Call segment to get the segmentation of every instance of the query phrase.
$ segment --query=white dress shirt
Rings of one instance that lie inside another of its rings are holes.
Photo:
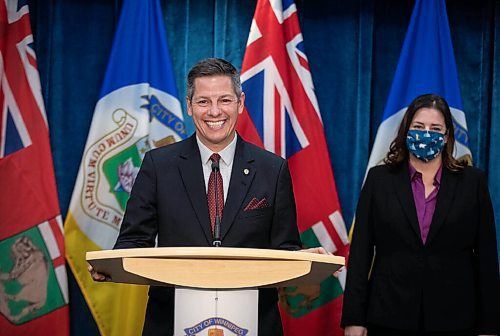
[[[219,167],[222,177],[223,182],[224,198],[224,204],[225,204],[227,197],[229,186],[232,169],[237,141],[237,134],[235,134],[234,138],[228,146],[218,153],[221,158],[219,162]],[[197,143],[199,148],[202,164],[204,176],[205,186],[208,193],[208,184],[210,175],[212,171],[211,166],[212,162],[210,159],[211,155],[214,153],[200,141],[197,135],[196,137]]]

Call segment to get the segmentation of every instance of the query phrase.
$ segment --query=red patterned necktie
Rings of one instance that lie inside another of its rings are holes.
[[[222,176],[219,169],[212,169],[209,179],[208,186],[208,192],[207,194],[211,225],[213,235],[215,222],[216,212],[216,196],[215,198],[216,189],[215,184],[217,184],[217,191],[218,209],[219,219],[223,218],[222,217],[224,204],[224,198],[223,183]],[[216,153],[213,153],[210,158],[210,160],[218,165],[220,159],[220,155]],[[217,178],[217,183],[214,182]]]

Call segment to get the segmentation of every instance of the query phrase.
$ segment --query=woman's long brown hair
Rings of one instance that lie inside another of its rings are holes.
[[[441,112],[444,118],[446,130],[446,134],[448,137],[443,149],[442,154],[443,165],[450,170],[457,171],[461,169],[465,166],[465,162],[458,161],[453,157],[453,153],[455,146],[455,133],[452,116],[448,103],[440,96],[433,94],[425,94],[417,97],[412,101],[407,110],[400,125],[396,138],[391,144],[389,152],[384,160],[385,164],[391,166],[395,166],[409,159],[409,152],[406,145],[406,140],[407,134],[416,112],[422,108],[431,108]]]

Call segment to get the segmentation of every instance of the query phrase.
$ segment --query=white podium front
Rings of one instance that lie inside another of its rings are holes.
[[[258,321],[258,290],[254,289],[240,290],[204,290],[196,289],[176,288],[175,295],[174,335],[177,336],[205,335],[216,336],[238,335],[249,336],[257,335]]]
[[[112,282],[161,286],[176,286],[175,335],[225,336],[232,335],[257,335],[258,293],[257,288],[297,286],[318,284],[345,264],[344,257],[301,252],[263,249],[233,248],[191,247],[169,248],[151,248],[112,250],[87,252],[86,258],[96,271],[109,275]]]

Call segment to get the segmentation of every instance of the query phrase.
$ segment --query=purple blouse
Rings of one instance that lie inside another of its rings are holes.
[[[411,185],[418,219],[421,237],[425,245],[434,212],[437,200],[437,195],[439,191],[442,172],[442,167],[439,168],[434,178],[434,183],[435,189],[429,194],[427,198],[425,196],[425,189],[421,173],[419,172],[409,163],[409,172]]]

